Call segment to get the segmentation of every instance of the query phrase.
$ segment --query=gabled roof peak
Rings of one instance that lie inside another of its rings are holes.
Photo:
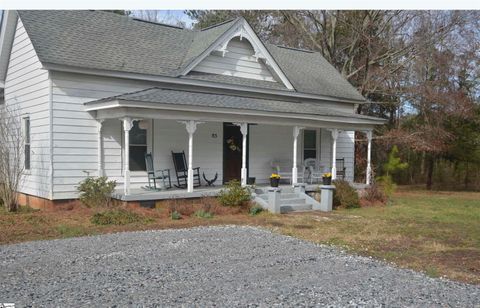
[[[214,24],[204,28],[203,28],[198,31],[203,31],[218,27],[219,26],[232,22],[236,22],[243,19],[244,21],[244,18],[242,17],[239,17],[235,18],[229,19],[219,23]]]

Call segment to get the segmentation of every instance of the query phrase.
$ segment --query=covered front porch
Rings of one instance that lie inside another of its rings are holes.
[[[226,186],[223,185],[212,187],[204,186],[195,188],[193,192],[189,192],[185,189],[175,188],[155,191],[142,188],[131,188],[130,193],[131,194],[125,195],[123,189],[117,189],[114,193],[112,198],[128,202],[134,201],[138,202],[149,201],[157,201],[175,199],[184,199],[208,197],[212,197],[217,196],[220,191]],[[318,190],[318,184],[306,184],[305,188],[306,192],[314,192]],[[352,187],[359,190],[364,189],[368,186],[364,183],[352,183]],[[282,184],[278,187],[283,188],[292,187],[289,184]],[[257,185],[256,188],[265,188],[269,186],[265,184],[263,185]]]
[[[371,170],[370,157],[372,130],[379,120],[339,111],[333,111],[313,105],[307,110],[271,111],[234,108],[221,108],[210,106],[182,106],[166,103],[164,96],[150,97],[131,97],[106,99],[85,104],[88,110],[94,115],[98,122],[98,175],[104,175],[116,179],[121,190],[116,192],[115,197],[124,201],[139,200],[157,200],[175,198],[198,197],[217,194],[222,185],[232,179],[237,179],[245,186],[254,177],[256,185],[267,185],[271,173],[277,171],[280,164],[285,184],[292,186],[303,182],[310,183],[303,163],[307,157],[318,161],[319,172],[331,171],[333,179],[337,178],[337,159],[342,159],[345,167],[342,177],[353,182],[354,146],[354,130],[365,131],[368,138],[367,176],[364,183],[369,185]],[[170,169],[170,180],[173,185],[177,184],[175,169],[172,160],[172,152],[184,152],[188,168],[186,186],[182,189],[174,188],[157,191],[153,191],[145,188],[148,182],[145,166],[141,162],[145,153],[152,153],[154,169]],[[194,167],[199,167],[202,186],[194,187]],[[205,180],[217,177],[214,187],[205,186]],[[313,183],[306,188],[314,191],[318,184]],[[162,94],[162,90],[156,89],[152,94]],[[117,167],[120,161],[121,175]],[[251,99],[258,104],[259,99]]]

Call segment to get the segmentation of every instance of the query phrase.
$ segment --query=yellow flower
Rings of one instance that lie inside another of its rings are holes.
[[[270,177],[272,179],[280,179],[280,175],[276,174],[277,173],[272,173]]]
[[[325,177],[332,177],[332,174],[329,172],[325,173],[324,172],[322,176]]]

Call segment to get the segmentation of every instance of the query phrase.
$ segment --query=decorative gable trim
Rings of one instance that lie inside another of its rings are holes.
[[[271,70],[285,86],[288,90],[294,90],[293,86],[288,79],[256,34],[246,20],[241,17],[232,27],[221,36],[207,49],[198,57],[188,65],[185,68],[181,73],[182,76],[185,76],[214,51],[220,51],[224,57],[228,50],[227,46],[232,39],[238,37],[242,40],[245,38],[250,42],[255,52],[253,56],[259,61],[262,60]]]

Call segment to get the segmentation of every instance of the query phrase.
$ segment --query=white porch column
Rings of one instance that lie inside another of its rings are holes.
[[[371,165],[371,147],[372,135],[372,131],[366,131],[367,138],[368,142],[367,151],[367,160],[366,179],[366,184],[369,185],[371,184],[371,172],[372,174]]]
[[[122,119],[123,123],[124,135],[124,194],[129,196],[130,192],[130,180],[129,159],[129,133],[133,125],[133,121],[130,117],[126,117]]]
[[[294,126],[293,131],[293,139],[294,137],[293,146],[293,157],[292,176],[292,186],[297,184],[298,180],[297,158],[297,152],[298,136],[300,132],[304,127]]]
[[[193,162],[193,134],[194,134],[196,130],[197,124],[201,124],[203,122],[198,122],[191,120],[187,121],[178,121],[186,125],[186,129],[189,136],[188,143],[188,164],[187,185],[187,192],[193,192],[193,166],[192,168]]]
[[[241,185],[246,187],[247,183],[247,168],[246,163],[247,165],[247,141],[248,127],[248,123],[232,123],[235,125],[239,126],[242,134],[242,158],[241,179]]]
[[[97,151],[98,157],[98,176],[100,177],[104,176],[103,160],[103,156],[102,139],[103,138],[102,133],[102,125],[104,120],[102,119],[98,120],[97,121],[98,143],[98,153]]]
[[[332,146],[332,171],[331,169],[332,176],[332,180],[335,180],[336,178],[336,160],[337,140],[339,132],[338,129],[333,129],[331,130],[332,136],[332,141],[333,139]]]

